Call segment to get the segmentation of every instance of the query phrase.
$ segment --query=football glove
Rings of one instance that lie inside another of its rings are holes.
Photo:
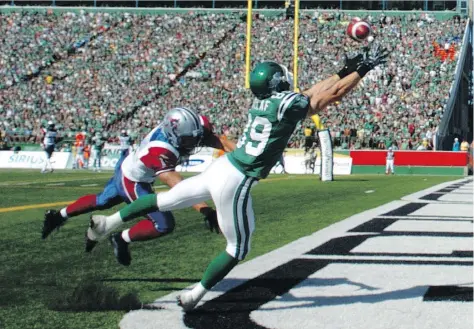
[[[204,220],[205,225],[207,229],[208,229],[212,232],[219,234],[220,232],[219,226],[217,218],[217,213],[214,209],[210,208],[209,208],[201,212],[205,215]]]
[[[354,53],[344,54],[344,67],[337,73],[340,78],[341,79],[342,79],[346,76],[352,73],[356,70],[358,66],[363,60],[363,55],[362,53],[352,52]]]
[[[382,48],[380,44],[376,43],[372,43],[371,47],[365,48],[365,51],[363,55],[363,59],[358,65],[356,70],[362,79],[369,71],[373,69],[377,66],[383,64],[387,62],[387,58],[390,53],[386,48]]]

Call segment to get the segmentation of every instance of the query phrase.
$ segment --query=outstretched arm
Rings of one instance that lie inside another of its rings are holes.
[[[317,83],[311,87],[307,90],[302,93],[307,94],[309,93],[312,94],[317,94],[330,88],[336,83],[342,79],[336,74],[324,80]]]
[[[339,100],[352,90],[357,84],[361,80],[361,76],[356,72],[352,73],[336,83],[330,88],[328,90],[322,91],[313,90],[312,88],[302,94],[307,95],[310,99],[310,108],[307,114],[311,116],[318,113],[326,107],[326,106]]]
[[[234,150],[236,146],[234,142],[227,139],[223,136],[219,136],[215,134],[210,135],[212,136],[207,137],[205,141],[204,140],[204,145],[210,147],[217,149],[222,150],[226,152],[230,152]]]
[[[363,59],[363,53],[353,53],[351,54],[344,54],[344,65],[342,69],[336,74],[324,80],[317,83],[305,92],[313,94],[317,94],[327,90],[334,86],[333,85],[353,72],[356,71],[357,67]]]
[[[303,93],[309,97],[310,101],[310,108],[308,114],[311,116],[323,110],[326,106],[339,100],[352,90],[367,73],[378,65],[385,63],[389,53],[385,48],[382,49],[379,44],[373,44],[370,49],[365,49],[365,53],[358,58],[357,65],[354,72],[348,74],[328,89],[324,90],[316,85],[312,87]],[[343,75],[349,71],[347,70],[341,75]]]

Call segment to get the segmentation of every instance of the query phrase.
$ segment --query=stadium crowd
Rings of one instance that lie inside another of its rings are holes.
[[[29,12],[1,14],[0,21],[2,52],[0,56],[0,130],[3,138],[16,142],[37,142],[41,136],[41,127],[51,119],[65,137],[73,137],[79,130],[91,135],[100,130],[113,140],[123,128],[137,140],[158,123],[167,109],[180,105],[194,107],[210,117],[217,130],[232,136],[238,135],[243,128],[251,98],[243,83],[245,65],[246,23],[239,14],[188,13],[161,15],[118,12],[112,13],[92,13],[81,11],[60,14],[50,11],[36,14]],[[453,78],[457,56],[465,26],[464,20],[458,18],[440,21],[429,15],[416,13],[399,17],[371,16],[363,17],[372,23],[376,40],[393,51],[388,66],[369,73],[360,87],[338,104],[327,108],[321,115],[322,123],[331,130],[336,148],[346,149],[373,148],[384,149],[393,145],[401,149],[431,149],[436,129],[440,122]],[[302,89],[337,72],[342,65],[343,54],[359,49],[360,45],[345,36],[345,28],[351,17],[341,12],[315,12],[300,19],[299,82]],[[293,21],[281,16],[256,15],[253,22],[252,63],[271,58],[292,68]],[[293,137],[289,147],[303,147],[303,128]],[[311,122],[302,122],[302,127],[310,126]]]

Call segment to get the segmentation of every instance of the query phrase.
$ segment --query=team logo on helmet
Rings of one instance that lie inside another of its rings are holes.
[[[178,133],[178,129],[180,120],[176,118],[172,118],[169,120],[169,124],[171,129],[173,133],[177,135]]]
[[[272,78],[269,83],[269,88],[274,89],[276,89],[280,82],[281,82],[282,78],[282,74],[280,72],[276,72],[272,77]]]

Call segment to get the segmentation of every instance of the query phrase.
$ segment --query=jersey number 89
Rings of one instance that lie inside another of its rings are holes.
[[[242,137],[237,146],[239,148],[245,145],[245,152],[249,155],[256,157],[262,154],[269,140],[270,134],[272,127],[272,123],[266,118],[258,116],[254,118],[249,114],[248,122],[245,129],[245,132]]]

